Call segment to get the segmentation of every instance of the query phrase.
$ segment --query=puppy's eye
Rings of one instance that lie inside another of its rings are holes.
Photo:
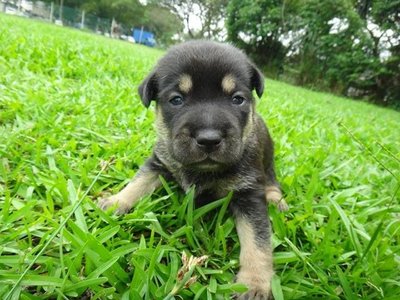
[[[237,105],[243,105],[241,104],[245,103],[246,99],[244,97],[236,95],[236,97],[235,95],[232,99],[232,104]]]
[[[180,96],[175,96],[168,101],[174,106],[179,106],[183,104],[183,98]]]

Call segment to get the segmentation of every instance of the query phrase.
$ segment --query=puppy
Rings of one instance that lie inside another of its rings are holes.
[[[273,143],[264,122],[255,111],[255,104],[252,94],[253,89],[260,98],[264,89],[264,78],[260,72],[241,51],[229,45],[206,41],[190,41],[171,48],[139,87],[139,94],[144,105],[148,107],[153,99],[156,103],[156,119],[157,139],[152,156],[144,164],[130,183],[116,195],[100,201],[99,206],[103,209],[115,206],[118,213],[126,213],[144,196],[149,194],[161,186],[160,175],[169,180],[174,180],[186,191],[194,185],[196,189],[197,204],[201,205],[223,197],[233,190],[233,194],[230,204],[230,210],[234,217],[241,246],[240,255],[240,270],[237,276],[237,281],[248,286],[249,290],[244,294],[240,295],[239,299],[267,299],[270,295],[270,284],[273,271],[271,240],[271,228],[267,213],[267,201],[278,202],[282,199],[281,190],[275,178],[273,158]],[[283,200],[280,204],[280,208],[286,208]]]

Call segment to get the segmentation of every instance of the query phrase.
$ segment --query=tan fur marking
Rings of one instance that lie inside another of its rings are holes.
[[[140,171],[127,186],[118,193],[106,199],[100,201],[99,205],[102,209],[106,209],[113,206],[117,206],[116,212],[121,214],[129,211],[142,197],[153,193],[155,189],[162,185],[159,179],[159,175],[157,172],[147,171]]]
[[[164,121],[163,114],[162,116],[161,110],[157,105],[156,110],[156,119],[155,121],[156,131],[158,139],[162,139],[164,140],[169,139],[170,136],[169,131]]]
[[[265,188],[265,192],[266,198],[267,203],[273,203],[277,206],[280,211],[286,211],[290,208],[289,207],[286,202],[282,195],[282,194],[279,188],[275,186],[268,186]]]
[[[253,106],[254,105],[250,106],[250,111],[249,113],[247,122],[243,130],[243,142],[247,142],[245,141],[250,137],[252,132],[253,132],[254,124],[254,110]]]
[[[282,198],[282,196],[281,192],[278,187],[274,186],[267,186],[265,189],[266,194],[266,198],[269,202],[270,201],[278,203]]]
[[[233,75],[231,74],[227,74],[229,75],[225,75],[223,79],[221,84],[223,91],[227,94],[231,94],[234,90],[236,86],[236,81]]]
[[[273,271],[272,252],[270,246],[263,248],[259,248],[256,243],[254,232],[251,225],[243,218],[238,217],[236,220],[236,227],[240,242],[240,264],[241,268],[237,276],[237,281],[246,284],[250,289],[248,293],[263,294],[269,294],[270,290],[271,280],[274,273]]]
[[[191,76],[187,74],[182,74],[179,80],[179,88],[181,92],[186,93],[186,94],[190,92],[193,86],[193,84]]]

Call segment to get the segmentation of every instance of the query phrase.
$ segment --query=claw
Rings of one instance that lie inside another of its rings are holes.
[[[111,208],[114,208],[115,210],[114,212],[119,215],[127,213],[131,208],[124,201],[120,199],[115,195],[108,198],[103,198],[99,200],[97,204],[99,208],[100,208],[105,211]]]

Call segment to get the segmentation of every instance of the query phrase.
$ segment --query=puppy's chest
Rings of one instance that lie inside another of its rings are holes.
[[[224,197],[231,191],[237,191],[252,188],[256,183],[256,177],[249,172],[227,173],[223,175],[205,173],[195,174],[188,172],[180,172],[174,176],[178,184],[187,192],[191,187],[195,186],[196,197],[203,195],[204,198],[214,197],[216,199]]]

